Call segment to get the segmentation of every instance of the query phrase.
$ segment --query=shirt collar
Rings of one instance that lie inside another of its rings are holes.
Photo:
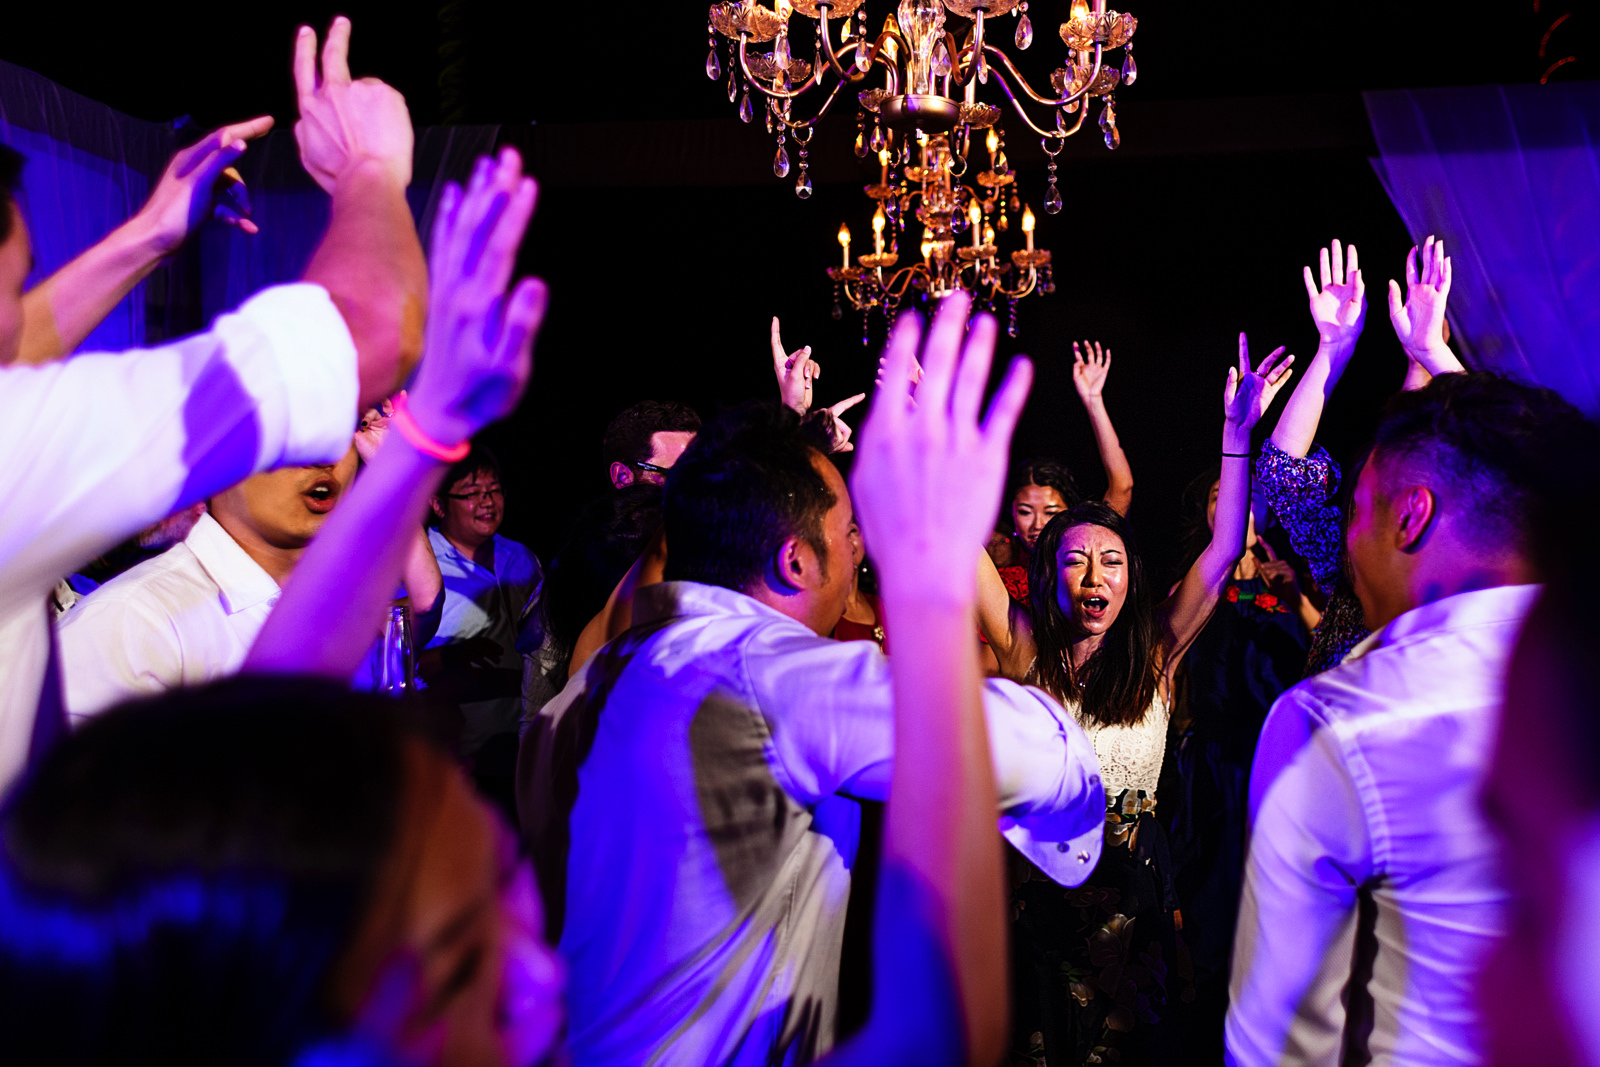
[[[429,527],[427,531],[428,537],[437,557],[447,555],[473,567],[495,574],[497,569],[501,567],[504,554],[501,547],[501,537],[498,533],[492,536],[491,542],[494,546],[494,558],[496,569],[485,568],[471,556],[464,553],[443,535],[438,527]]]
[[[281,591],[277,583],[244,550],[211,515],[203,514],[184,542],[208,575],[219,587],[225,609],[230,615],[275,599]]]
[[[1345,661],[1354,661],[1377,649],[1441,633],[1506,622],[1518,622],[1527,616],[1542,589],[1542,585],[1501,586],[1453,595],[1415,608],[1399,616],[1380,631],[1370,635],[1351,650]]]
[[[714,615],[758,616],[785,621],[804,628],[804,624],[745,594],[728,588],[693,582],[664,582],[639,589],[635,594],[634,623],[643,624],[684,617]]]

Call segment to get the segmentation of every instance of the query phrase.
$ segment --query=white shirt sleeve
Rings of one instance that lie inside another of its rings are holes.
[[[747,653],[746,664],[753,695],[770,728],[777,775],[789,793],[811,805],[840,792],[863,799],[887,799],[893,748],[892,688],[887,660],[872,642],[833,642],[802,634],[786,634],[778,639],[757,641]],[[983,693],[1005,836],[1048,875],[1065,886],[1084,882],[1098,861],[1103,840],[1105,801],[1092,741],[1061,707],[1040,691],[1007,681],[989,680]]]
[[[63,574],[167,515],[264,469],[335,461],[349,449],[358,399],[357,356],[349,331],[324,288],[297,283],[265,290],[200,334],[166,346],[117,354],[86,354],[43,366],[3,368],[0,377],[0,499],[7,501],[0,520],[0,597],[41,597]]]
[[[110,590],[117,595],[88,598],[63,620],[58,630],[65,704],[69,722],[75,729],[111,707],[136,696],[153,694],[184,684],[184,661],[181,642],[170,617],[144,600],[122,596],[119,590]]]
[[[1311,696],[1296,688],[1279,699],[1266,720],[1253,768],[1250,795],[1253,823],[1235,947],[1226,1030],[1227,1063],[1231,1065],[1329,1065],[1340,1063],[1346,1014],[1343,993],[1351,975],[1359,890],[1375,874],[1367,818],[1351,758]]]

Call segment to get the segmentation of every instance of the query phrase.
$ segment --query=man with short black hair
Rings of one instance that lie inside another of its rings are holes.
[[[460,703],[465,721],[459,750],[471,756],[496,737],[505,737],[505,777],[509,780],[518,723],[521,718],[522,653],[534,652],[543,640],[536,600],[544,578],[540,562],[528,547],[498,534],[505,517],[504,491],[497,457],[484,445],[474,444],[470,453],[449,470],[432,501],[428,538],[444,581],[444,601],[441,621],[421,660],[425,679]]]
[[[785,408],[758,405],[731,412],[708,425],[668,475],[665,507],[666,581],[635,594],[634,628],[599,651],[532,723],[522,741],[517,800],[547,903],[547,923],[569,966],[569,1046],[574,1064],[804,1064],[829,1049],[834,1036],[841,939],[859,826],[857,799],[884,800],[893,751],[889,663],[875,643],[830,640],[851,588],[851,495],[816,434]],[[996,679],[984,688],[1006,837],[1060,883],[1077,885],[1093,870],[1103,840],[1103,794],[1092,744],[1066,711],[1041,692]],[[966,304],[950,297],[932,334],[939,343],[960,346]],[[992,346],[995,323],[980,317],[972,333]]]
[[[1555,393],[1486,373],[1447,374],[1390,402],[1358,478],[1345,540],[1353,583],[1372,633],[1335,669],[1306,680],[1280,698],[1266,719],[1250,787],[1251,843],[1235,951],[1227,1041],[1230,1064],[1337,1064],[1343,1058],[1379,1064],[1448,1065],[1479,1063],[1485,1046],[1471,990],[1486,953],[1507,930],[1506,895],[1496,873],[1497,847],[1480,807],[1510,650],[1542,580],[1528,541],[1532,515],[1572,473],[1593,466],[1600,451],[1596,427]]]
[[[603,441],[603,455],[608,468],[608,479],[616,489],[641,481],[664,484],[666,472],[671,469],[701,429],[701,419],[694,410],[681,403],[646,400],[634,405],[617,416],[607,427]]]

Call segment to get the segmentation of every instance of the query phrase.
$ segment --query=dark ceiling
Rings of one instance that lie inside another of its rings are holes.
[[[487,434],[507,465],[508,533],[548,557],[565,538],[575,507],[604,486],[598,443],[607,420],[638,398],[683,399],[709,415],[726,403],[771,391],[766,335],[772,315],[782,316],[786,340],[815,345],[828,401],[871,387],[874,359],[855,314],[834,321],[826,267],[839,255],[833,236],[841,219],[868,231],[862,164],[849,149],[853,106],[819,132],[813,154],[816,194],[804,204],[770,170],[774,146],[759,124],[741,126],[720,87],[706,80],[703,4],[360,0],[342,5],[232,5],[182,0],[93,10],[18,0],[7,7],[0,57],[149,121],[193,116],[186,133],[263,112],[294,119],[288,53],[299,21],[323,27],[337,10],[355,20],[353,67],[400,87],[418,124],[502,124],[501,137],[522,146],[545,189],[522,264],[553,288],[533,385],[519,412]],[[1093,135],[1074,138],[1062,160],[1067,211],[1039,219],[1039,241],[1058,255],[1060,293],[1024,303],[1021,340],[1001,339],[1002,356],[1024,350],[1038,358],[1039,377],[1016,443],[1017,455],[1047,453],[1068,461],[1091,493],[1099,477],[1087,425],[1070,383],[1069,337],[1095,337],[1116,348],[1119,368],[1107,396],[1140,486],[1134,514],[1156,563],[1176,542],[1177,502],[1188,479],[1214,459],[1220,385],[1241,328],[1262,348],[1282,343],[1308,358],[1317,341],[1306,317],[1300,269],[1332,235],[1359,242],[1373,285],[1397,274],[1411,240],[1367,160],[1375,154],[1361,90],[1535,81],[1560,59],[1554,79],[1600,79],[1600,0],[1418,0],[1357,5],[1300,2],[1235,5],[1169,0],[1129,0],[1142,23],[1135,43],[1142,76],[1119,100],[1125,146],[1112,154]],[[1378,299],[1355,363],[1329,409],[1322,440],[1339,456],[1352,456],[1405,369]],[[1063,49],[1053,29],[1070,0],[1030,0],[1037,38],[1024,66],[1035,77],[1059,63]],[[1008,139],[1023,196],[1039,207],[1045,172],[1037,141]],[[875,24],[890,12],[893,0],[867,0]]]
[[[468,0],[236,5],[170,0],[160,5],[122,5],[92,10],[37,3],[9,4],[0,56],[138,117],[164,121],[188,114],[203,126],[270,110],[284,120],[294,113],[287,58],[297,21],[323,25],[338,11],[355,21],[353,66],[392,82],[406,94],[419,124],[565,122],[728,116],[727,100],[704,78],[705,24],[702,4],[503,2]],[[1290,2],[1236,5],[1170,0],[1136,0],[1141,78],[1129,101],[1354,92],[1364,89],[1535,81],[1558,59],[1577,57],[1552,73],[1557,79],[1600,77],[1596,0],[1395,0],[1374,4]],[[1066,0],[1034,0],[1036,43],[1027,57],[1045,71],[1062,53],[1051,27],[1068,5]],[[886,0],[871,0],[873,22],[890,13]],[[1249,124],[1248,108],[1221,120]]]

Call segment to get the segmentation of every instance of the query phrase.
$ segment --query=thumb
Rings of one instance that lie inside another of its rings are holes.
[[[1402,319],[1404,312],[1404,306],[1403,299],[1399,285],[1394,279],[1390,279],[1388,285],[1388,302],[1391,319],[1397,322]]]

